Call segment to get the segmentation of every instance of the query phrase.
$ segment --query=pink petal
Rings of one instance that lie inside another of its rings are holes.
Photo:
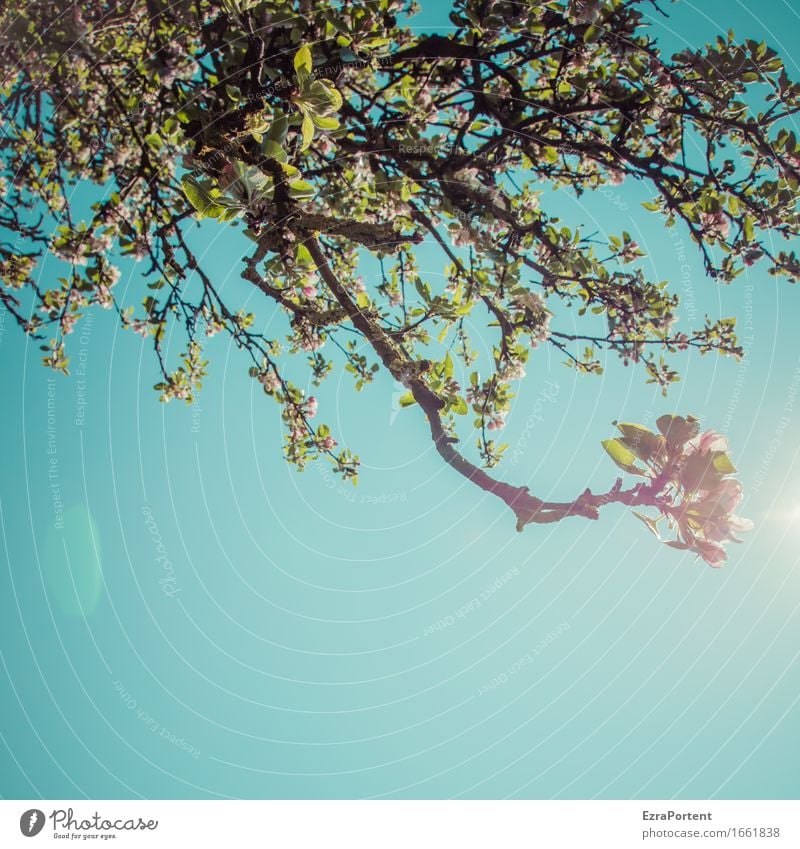
[[[738,532],[743,532],[752,530],[754,528],[754,524],[751,520],[733,515],[731,515],[728,520],[731,530]]]
[[[721,567],[728,558],[723,547],[715,543],[709,542],[703,542],[697,541],[695,549],[697,552],[707,564],[715,568]]]

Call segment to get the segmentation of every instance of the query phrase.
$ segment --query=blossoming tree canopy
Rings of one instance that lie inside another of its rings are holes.
[[[579,515],[592,518],[610,501],[653,508],[656,515],[640,515],[653,531],[673,527],[669,545],[693,550],[714,566],[724,560],[723,544],[747,526],[732,514],[742,495],[722,441],[689,417],[659,419],[658,432],[620,423],[621,436],[603,443],[615,462],[642,482],[552,503],[492,476],[506,446],[495,442],[529,360],[549,346],[582,374],[600,374],[600,352],[616,354],[665,391],[678,377],[669,356],[682,349],[741,357],[733,319],[710,317],[699,327],[679,327],[676,286],[646,274],[641,247],[624,232],[597,235],[580,222],[564,223],[549,209],[553,188],[576,193],[635,179],[651,192],[642,212],[691,234],[711,285],[733,284],[747,265],[796,281],[800,262],[786,241],[796,235],[800,147],[789,127],[800,93],[770,46],[729,33],[670,55],[663,53],[645,26],[648,16],[663,13],[652,0],[527,0],[455,0],[448,34],[427,34],[413,27],[413,4],[400,0],[332,4],[277,0],[130,0],[124,3],[27,1],[0,11],[3,199],[0,211],[0,299],[24,331],[42,342],[48,367],[68,371],[70,330],[88,309],[114,310],[122,327],[143,335],[160,370],[159,397],[191,402],[207,369],[202,340],[226,333],[248,361],[251,375],[283,412],[286,458],[302,469],[311,459],[326,458],[343,477],[356,480],[359,459],[316,419],[317,401],[284,375],[292,356],[306,361],[314,385],[344,367],[360,391],[383,369],[408,389],[401,402],[426,418],[436,450],[453,469],[513,508],[519,527]],[[285,315],[287,332],[265,335],[251,314],[228,302],[193,247],[197,230],[239,226],[242,277],[259,292],[261,310]],[[142,291],[133,303],[123,303],[115,286],[125,257],[138,260]],[[421,273],[414,247],[424,240],[440,255],[442,275]],[[493,357],[484,363],[470,329],[482,327],[482,338],[494,338]],[[181,362],[171,362],[163,344],[167,335],[186,339]],[[63,261],[61,278],[39,273],[48,253]],[[458,360],[471,376],[464,387],[453,376]],[[381,261],[378,278],[363,273],[369,258]],[[565,307],[572,307],[569,334],[558,326]],[[71,198],[80,182],[80,210]]]

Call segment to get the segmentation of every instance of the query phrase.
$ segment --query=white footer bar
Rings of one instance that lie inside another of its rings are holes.
[[[279,847],[283,849],[425,849],[433,847],[444,849],[591,849],[649,847],[655,849],[736,846],[746,849],[797,849],[800,845],[800,803],[793,801],[253,801],[22,801],[0,801],[0,847],[78,844],[153,847]]]

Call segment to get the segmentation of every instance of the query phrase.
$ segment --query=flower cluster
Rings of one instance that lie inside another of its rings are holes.
[[[171,399],[182,400],[189,404],[195,400],[195,391],[200,390],[202,386],[202,380],[205,376],[208,361],[202,359],[202,348],[197,342],[190,342],[186,352],[182,354],[183,364],[170,374],[164,374],[164,380],[153,387],[160,392],[159,400],[164,403],[168,403]]]
[[[281,384],[280,379],[274,370],[267,368],[265,370],[259,373],[257,378],[263,387],[266,394],[271,394],[277,391],[281,388]]]
[[[325,339],[317,326],[306,320],[302,319],[298,319],[294,324],[294,333],[291,340],[294,351],[298,349],[308,352],[313,352],[318,350],[324,346]]]
[[[530,344],[533,349],[550,338],[550,320],[552,315],[546,307],[543,299],[538,293],[531,291],[526,291],[512,298],[510,306],[512,310],[522,314],[522,323],[530,333]]]
[[[30,276],[36,264],[35,258],[28,256],[14,254],[8,255],[6,259],[0,262],[0,278],[7,285],[13,288],[20,289],[30,280]]]
[[[73,230],[65,226],[58,227],[58,235],[53,239],[50,249],[55,256],[65,262],[76,265],[85,265],[92,259],[103,255],[109,251],[112,245],[112,238],[108,233],[96,234],[89,231],[83,223]]]
[[[476,372],[474,373],[466,392],[466,398],[478,417],[475,422],[476,428],[485,426],[487,430],[494,431],[502,429],[505,425],[507,416],[510,408],[508,403],[509,395],[505,384],[495,379],[490,379],[480,383]]]
[[[742,485],[732,477],[736,470],[727,454],[728,446],[726,438],[711,430],[700,433],[697,418],[666,415],[657,420],[658,434],[639,424],[617,423],[622,436],[604,442],[603,446],[615,462],[627,472],[649,478],[649,483],[638,488],[636,503],[657,507],[661,514],[654,518],[635,513],[658,538],[662,539],[658,525],[663,519],[676,537],[665,541],[671,547],[694,552],[711,566],[719,567],[727,560],[724,544],[740,541],[735,534],[752,529],[753,523],[734,514],[742,500]]]
[[[703,231],[707,238],[715,240],[725,240],[729,234],[730,228],[730,223],[728,218],[722,210],[712,212],[703,212],[700,216],[700,221]]]
[[[499,379],[506,381],[518,380],[524,378],[526,374],[524,363],[521,359],[509,358],[505,358],[501,363],[498,368],[497,374]]]
[[[697,552],[711,566],[721,566],[727,558],[723,545],[728,542],[741,542],[735,534],[753,529],[752,521],[734,515],[743,498],[741,483],[729,476],[735,469],[727,456],[727,440],[713,431],[708,431],[686,442],[680,466],[680,479],[685,497],[674,514],[683,545]]]

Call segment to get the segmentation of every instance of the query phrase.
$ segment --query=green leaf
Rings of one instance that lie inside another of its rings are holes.
[[[464,415],[468,414],[469,410],[468,404],[464,398],[459,395],[452,406],[453,412],[459,415]]]
[[[149,147],[155,151],[159,151],[163,144],[161,137],[156,133],[150,133],[144,137],[144,141]]]
[[[693,452],[686,459],[681,470],[681,483],[686,490],[692,492],[701,489],[705,490],[715,488],[722,479],[722,474],[716,469],[713,457],[708,454],[701,454]]]
[[[628,472],[634,474],[644,474],[643,470],[635,465],[636,456],[618,439],[609,439],[601,442],[601,444],[611,458],[619,467]]]
[[[224,207],[218,203],[219,191],[207,180],[200,181],[191,175],[185,175],[182,179],[182,186],[184,193],[192,206],[201,216],[217,217],[224,211]]]
[[[313,122],[309,115],[305,113],[302,120],[301,129],[302,141],[300,150],[305,151],[311,144],[314,134],[314,127]]]
[[[722,475],[735,474],[737,470],[726,453],[724,452],[714,452],[712,462],[716,470]]]
[[[447,378],[452,377],[454,369],[454,366],[452,358],[449,352],[445,355],[444,364],[444,377]]]
[[[272,158],[281,163],[285,163],[288,159],[286,152],[279,143],[268,137],[265,137],[261,144],[262,153],[268,158]]]
[[[208,213],[210,217],[213,217],[222,222],[233,220],[239,215],[241,210],[234,207],[219,207],[218,210]]]
[[[415,404],[416,400],[411,392],[407,392],[399,398],[399,404],[401,408],[409,407]]]
[[[336,130],[339,126],[339,122],[337,118],[330,116],[323,116],[315,114],[312,114],[312,119],[316,127],[323,130],[330,131]]]
[[[305,266],[314,266],[314,261],[309,250],[302,242],[298,242],[295,251],[295,260],[297,264]]]
[[[583,39],[584,43],[589,43],[597,41],[603,35],[603,28],[593,25],[589,25],[585,31]]]
[[[288,117],[281,111],[276,109],[274,115],[274,119],[265,137],[267,139],[273,141],[279,145],[283,144],[286,138],[288,130]]]
[[[664,443],[664,438],[658,436],[645,426],[634,423],[615,423],[623,436],[622,443],[639,459],[646,462],[658,453]]]
[[[660,416],[656,423],[659,431],[663,434],[670,446],[675,446],[680,447],[699,433],[699,421],[695,418],[691,416],[684,418],[679,416],[669,415]]]
[[[312,197],[316,194],[316,190],[313,185],[303,180],[298,180],[289,184],[289,196],[296,199],[304,199]]]
[[[414,106],[414,90],[412,87],[414,84],[414,80],[411,76],[407,75],[400,80],[400,94],[409,106]]]
[[[300,171],[296,167],[292,165],[288,163],[281,163],[281,169],[283,173],[289,181],[293,181],[300,178]]]
[[[323,80],[315,80],[308,89],[304,99],[313,112],[321,116],[327,115],[340,109],[342,105],[342,96],[335,87]]]
[[[302,75],[308,75],[311,73],[313,66],[313,61],[311,51],[307,45],[303,45],[297,51],[294,58],[294,67],[299,76]]]

